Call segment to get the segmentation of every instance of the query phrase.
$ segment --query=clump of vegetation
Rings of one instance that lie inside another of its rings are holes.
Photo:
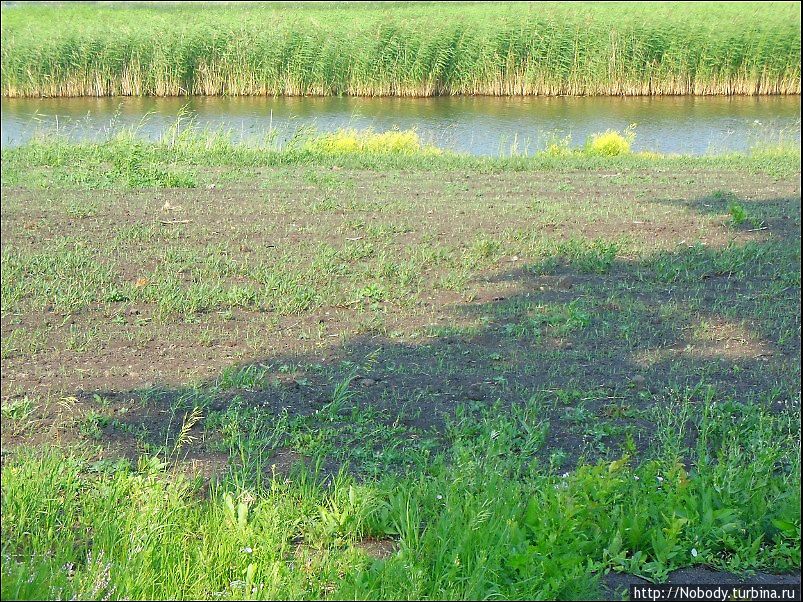
[[[380,133],[376,133],[370,130],[359,131],[353,130],[341,130],[336,132],[324,134],[309,139],[303,145],[304,149],[310,151],[336,154],[361,153],[387,153],[410,154],[420,153],[433,155],[440,154],[441,150],[433,146],[423,145],[416,131],[410,130],[401,131],[396,130]]]
[[[546,136],[543,148],[542,153],[548,156],[555,157],[561,157],[569,155],[573,152],[570,147],[571,141],[571,135],[560,136],[556,134],[551,134]]]
[[[269,472],[261,483],[248,476],[257,467],[245,448],[241,454],[249,466],[233,467],[205,499],[200,483],[175,475],[163,457],[143,456],[135,467],[125,461],[91,460],[80,454],[50,450],[21,453],[2,470],[3,559],[2,599],[92,598],[295,599],[483,599],[495,595],[505,599],[587,599],[598,594],[598,575],[617,570],[659,580],[676,567],[701,564],[737,571],[768,566],[792,570],[800,564],[800,477],[798,433],[793,422],[747,406],[706,404],[698,413],[686,401],[659,424],[653,458],[639,464],[626,455],[615,460],[583,465],[561,475],[526,459],[543,446],[547,430],[535,405],[513,410],[460,408],[448,431],[451,447],[410,473],[360,481],[343,471],[327,485],[299,462],[288,477]],[[687,419],[701,435],[697,447],[688,449],[683,445]],[[377,541],[386,551],[378,558],[370,552]],[[270,450],[262,458],[271,463]]]
[[[629,154],[631,151],[631,145],[635,137],[634,129],[632,125],[622,133],[612,130],[608,130],[602,133],[592,134],[586,142],[585,149],[587,153],[594,155],[610,157]]]
[[[735,203],[729,206],[729,212],[732,218],[734,225],[738,226],[744,223],[748,218],[747,212],[743,206]]]
[[[4,96],[217,95],[359,95],[363,96],[520,95],[800,94],[800,5],[796,3],[727,3],[608,5],[564,3],[515,3],[358,5],[321,4],[288,9],[269,4],[248,7],[228,5],[203,8],[89,5],[50,7],[19,5],[2,7],[2,88]]]

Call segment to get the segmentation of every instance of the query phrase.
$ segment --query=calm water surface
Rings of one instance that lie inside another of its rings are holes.
[[[801,139],[800,96],[790,97],[738,97],[580,98],[572,97],[544,98],[449,97],[417,99],[381,98],[281,98],[247,97],[19,99],[2,99],[2,148],[23,144],[37,132],[47,134],[58,131],[74,139],[101,139],[123,128],[136,128],[140,136],[155,139],[174,123],[179,114],[191,115],[199,126],[227,130],[234,139],[255,142],[262,140],[271,129],[282,142],[301,130],[333,131],[342,128],[385,130],[415,128],[424,140],[441,147],[479,155],[507,154],[512,148],[530,152],[542,147],[550,136],[571,137],[573,146],[580,146],[589,134],[610,129],[620,130],[637,123],[635,149],[661,152],[703,154],[745,149],[756,143],[785,141],[799,144]]]

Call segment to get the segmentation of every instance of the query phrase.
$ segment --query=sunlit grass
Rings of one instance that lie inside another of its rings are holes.
[[[316,136],[304,143],[303,148],[308,151],[338,154],[345,153],[391,153],[437,155],[444,151],[436,147],[422,144],[417,133],[413,130],[397,131],[390,131],[382,133],[376,133],[370,130],[363,131],[347,130],[342,130],[333,133]]]
[[[2,7],[2,87],[4,96],[211,95],[311,95],[422,96],[466,94],[523,95],[800,94],[800,8],[798,3],[650,3],[543,3],[432,4],[279,6],[275,5],[205,7],[202,11],[180,7],[36,6]]]
[[[624,134],[613,130],[604,131],[606,132],[591,135],[586,143],[586,152],[596,155],[607,156],[615,156],[628,154],[631,150],[631,145],[635,137],[633,130],[628,130]]]
[[[139,138],[136,130],[124,130],[103,141],[74,142],[63,136],[40,134],[23,146],[2,150],[2,185],[51,186],[105,188],[195,188],[204,184],[201,168],[223,166],[233,168],[228,176],[237,179],[237,171],[267,166],[315,164],[395,170],[411,168],[429,170],[477,169],[485,171],[594,169],[613,166],[638,168],[661,164],[665,166],[715,166],[729,169],[766,171],[779,174],[799,171],[800,146],[787,141],[777,144],[762,143],[745,152],[697,156],[663,154],[651,151],[632,152],[631,147],[636,134],[633,128],[618,132],[613,130],[591,135],[580,148],[570,147],[570,138],[548,140],[545,147],[524,154],[514,150],[500,157],[473,156],[439,148],[423,142],[414,130],[394,130],[383,132],[350,129],[326,133],[303,131],[285,143],[280,143],[270,134],[261,142],[237,143],[225,132],[200,129],[191,125],[169,128],[156,142]],[[89,209],[74,208],[77,215]]]
[[[738,404],[716,405],[686,398],[659,422],[651,459],[640,463],[625,455],[615,461],[583,466],[561,475],[535,461],[526,463],[520,455],[541,448],[547,432],[535,403],[512,411],[460,407],[448,433],[451,447],[412,472],[361,481],[343,472],[326,484],[300,464],[286,476],[272,473],[270,447],[255,455],[256,441],[242,455],[246,465],[232,465],[206,500],[203,483],[174,474],[163,456],[142,457],[136,467],[123,460],[91,460],[86,453],[49,450],[20,453],[2,470],[3,599],[91,598],[252,599],[482,599],[494,595],[507,599],[585,599],[598,594],[598,576],[610,570],[663,580],[673,568],[701,564],[736,571],[761,568],[794,569],[800,563],[800,476],[798,435],[792,420]],[[686,450],[682,434],[691,423],[701,434],[696,448]],[[365,542],[382,541],[386,551],[378,560]]]

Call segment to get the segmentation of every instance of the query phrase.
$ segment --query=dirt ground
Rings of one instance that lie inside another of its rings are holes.
[[[221,372],[234,366],[258,366],[262,385],[217,389],[208,408],[222,412],[233,398],[266,411],[311,414],[330,398],[332,386],[357,366],[358,403],[395,414],[402,408],[407,425],[432,430],[461,403],[514,403],[538,393],[558,398],[550,423],[549,448],[580,449],[633,435],[640,448],[650,437],[643,409],[667,401],[667,391],[703,385],[722,395],[784,407],[799,396],[800,352],[799,291],[800,179],[727,171],[658,171],[547,173],[391,173],[294,167],[261,170],[246,181],[189,189],[113,191],[3,189],[2,216],[4,275],[2,389],[3,405],[33,407],[25,422],[3,416],[3,448],[7,451],[20,443],[81,440],[81,421],[98,414],[104,445],[134,452],[132,431],[163,429],[177,400],[189,389],[219,384]],[[734,205],[748,216],[737,225]],[[591,417],[601,425],[589,435]]]
[[[801,580],[799,573],[783,575],[777,575],[758,572],[751,576],[746,578],[731,574],[713,570],[705,567],[692,567],[671,572],[665,584],[673,585],[706,585],[710,586],[731,585],[756,585],[797,586],[799,591]],[[630,585],[649,585],[649,582],[636,576],[619,573],[610,573],[603,577],[603,591],[607,599],[614,600],[629,599]]]

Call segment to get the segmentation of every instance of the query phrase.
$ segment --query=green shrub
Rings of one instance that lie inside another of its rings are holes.
[[[635,137],[632,125],[622,133],[612,130],[608,130],[602,133],[593,134],[586,140],[586,152],[593,155],[604,156],[608,157],[629,154],[631,151],[631,145]]]

